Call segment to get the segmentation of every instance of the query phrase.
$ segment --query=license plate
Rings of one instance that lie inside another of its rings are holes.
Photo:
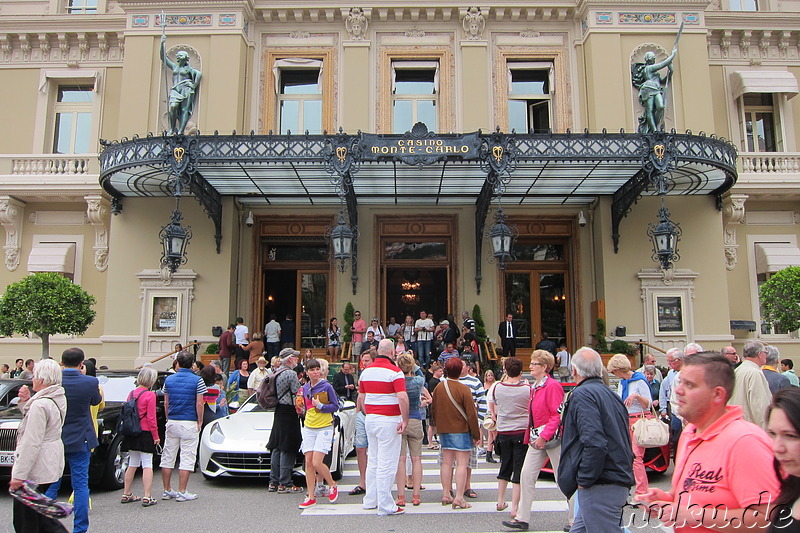
[[[14,460],[15,458],[13,453],[0,453],[0,466],[10,466],[14,464]]]

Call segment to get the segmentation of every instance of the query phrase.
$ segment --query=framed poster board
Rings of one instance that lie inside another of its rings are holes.
[[[657,335],[685,335],[686,331],[685,325],[684,298],[682,294],[655,294],[653,297],[655,331]]]
[[[173,336],[180,335],[180,306],[181,298],[179,294],[151,294],[150,307],[148,315],[149,321],[150,334],[157,335],[166,335]]]

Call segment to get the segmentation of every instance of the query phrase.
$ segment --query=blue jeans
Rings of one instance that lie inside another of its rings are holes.
[[[421,366],[428,367],[430,363],[430,355],[432,344],[432,340],[418,340],[414,343],[417,350],[417,355],[419,362]]]
[[[291,474],[295,462],[296,452],[292,452],[276,449],[271,451],[270,482],[275,484],[288,486],[292,486],[292,478]]]
[[[571,533],[584,533],[590,531],[594,533],[619,533],[623,531],[622,524],[622,517],[623,507],[626,503],[629,489],[620,485],[596,485],[586,488],[578,488],[576,502],[576,515],[574,523],[570,530]],[[592,528],[588,528],[587,523],[592,523]]]
[[[87,444],[84,444],[85,449],[81,451],[65,453],[65,459],[70,468],[71,480],[72,487],[74,494],[74,526],[73,533],[84,533],[88,530],[89,524],[89,490],[88,483],[90,458],[91,452]],[[55,499],[61,484],[61,479],[52,484],[45,493],[47,497]]]

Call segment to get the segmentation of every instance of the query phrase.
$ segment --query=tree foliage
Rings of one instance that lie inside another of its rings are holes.
[[[786,331],[794,331],[800,328],[800,267],[793,266],[783,269],[771,276],[769,280],[760,286],[760,299],[762,310],[762,320],[773,324]]]
[[[355,309],[351,302],[348,302],[345,308],[343,317],[344,325],[339,327],[342,331],[342,342],[351,342],[352,333],[350,329],[354,321],[354,315]]]
[[[608,353],[609,348],[607,343],[606,334],[606,326],[605,321],[601,318],[597,318],[597,328],[595,333],[593,337],[595,341],[595,350],[601,353]]]
[[[42,358],[49,357],[49,336],[55,334],[82,335],[95,318],[97,313],[91,307],[96,303],[96,299],[81,288],[58,273],[34,273],[15,283],[10,284],[0,299],[0,333],[9,337],[15,333],[24,335],[33,332],[42,339]]]

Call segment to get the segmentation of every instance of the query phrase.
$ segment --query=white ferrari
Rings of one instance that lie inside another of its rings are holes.
[[[270,471],[270,452],[266,447],[269,440],[273,424],[274,410],[260,408],[254,394],[240,406],[236,413],[214,421],[205,427],[200,439],[199,462],[201,471],[206,478],[267,476]],[[341,477],[345,458],[354,450],[356,407],[355,403],[347,401],[341,403],[339,411],[334,414],[334,423],[335,433],[333,446],[325,461],[329,465],[333,478],[338,481]],[[303,456],[298,449],[297,461],[294,470],[303,470]]]

